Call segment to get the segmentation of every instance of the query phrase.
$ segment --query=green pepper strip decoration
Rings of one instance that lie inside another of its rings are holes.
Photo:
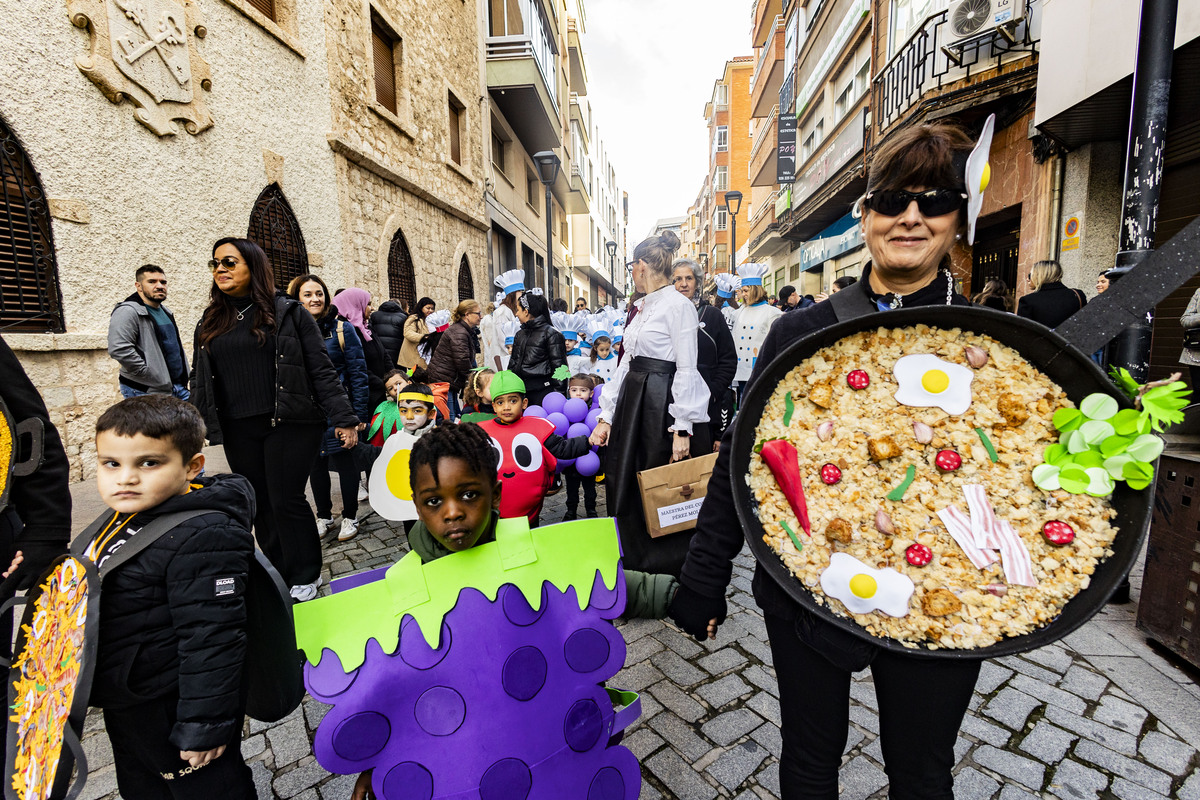
[[[994,463],[998,462],[998,455],[991,441],[982,428],[974,428],[975,431],[979,437],[989,456],[990,460]]]
[[[787,392],[784,399],[785,409],[783,420],[785,426],[790,426],[791,420],[795,410],[795,404],[791,392]]]
[[[781,524],[783,528],[788,534],[799,553],[803,551],[803,546],[796,534],[790,525],[786,520],[782,520]]]
[[[885,496],[888,500],[897,502],[902,500],[907,490],[915,479],[916,473],[915,465],[910,464],[907,468],[905,478]]]

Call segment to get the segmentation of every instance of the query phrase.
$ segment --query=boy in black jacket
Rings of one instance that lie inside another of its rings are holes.
[[[102,709],[113,752],[119,790],[124,798],[235,800],[255,798],[253,780],[240,752],[244,704],[242,678],[246,648],[246,612],[244,598],[255,543],[249,531],[254,512],[253,490],[243,476],[225,475],[201,478],[205,426],[195,407],[167,395],[146,395],[125,400],[109,408],[97,421],[97,487],[111,512],[85,552],[100,567],[160,514],[200,510],[204,513],[181,522],[137,555],[105,575],[102,586],[99,644],[90,702]]]

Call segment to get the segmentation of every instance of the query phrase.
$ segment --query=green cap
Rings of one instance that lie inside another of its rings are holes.
[[[491,396],[495,398],[514,393],[524,396],[527,392],[523,380],[512,371],[505,370],[494,374],[489,388]]]

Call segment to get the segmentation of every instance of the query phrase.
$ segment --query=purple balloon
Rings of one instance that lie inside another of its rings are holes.
[[[599,408],[593,408],[587,415],[585,418],[585,423],[590,429],[594,429],[599,420],[600,413],[601,413]]]
[[[544,396],[542,403],[542,407],[549,413],[561,412],[566,403],[566,399],[564,395],[552,392]]]
[[[601,395],[604,388],[604,384],[596,386],[593,390],[592,401],[595,405],[595,407],[598,407],[599,400]]]
[[[551,412],[545,417],[548,421],[555,425],[557,435],[562,436],[566,436],[569,429],[570,424],[566,416],[559,412]]]
[[[547,411],[542,406],[534,405],[525,409],[524,414],[526,416],[541,418],[547,418]]]
[[[574,465],[577,459],[558,459],[556,466],[556,473],[560,474],[570,467]]]
[[[585,423],[577,422],[570,425],[567,436],[570,438],[579,437],[581,436],[586,437],[590,435],[591,430]]]
[[[579,423],[584,420],[589,410],[587,401],[580,398],[572,398],[567,400],[563,408],[563,412],[567,418],[572,423]]]
[[[600,471],[601,463],[599,456],[593,452],[589,452],[575,460],[575,467],[580,476],[589,477],[596,475]]]

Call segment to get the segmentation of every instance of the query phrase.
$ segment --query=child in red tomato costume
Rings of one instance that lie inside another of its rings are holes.
[[[558,459],[575,459],[587,453],[590,448],[587,436],[565,438],[556,434],[554,424],[545,419],[523,416],[528,404],[523,380],[509,370],[495,373],[490,386],[495,419],[480,423],[501,455],[498,476],[504,487],[499,508],[500,516],[506,518],[527,516],[532,526],[536,526],[546,494],[553,480]]]

